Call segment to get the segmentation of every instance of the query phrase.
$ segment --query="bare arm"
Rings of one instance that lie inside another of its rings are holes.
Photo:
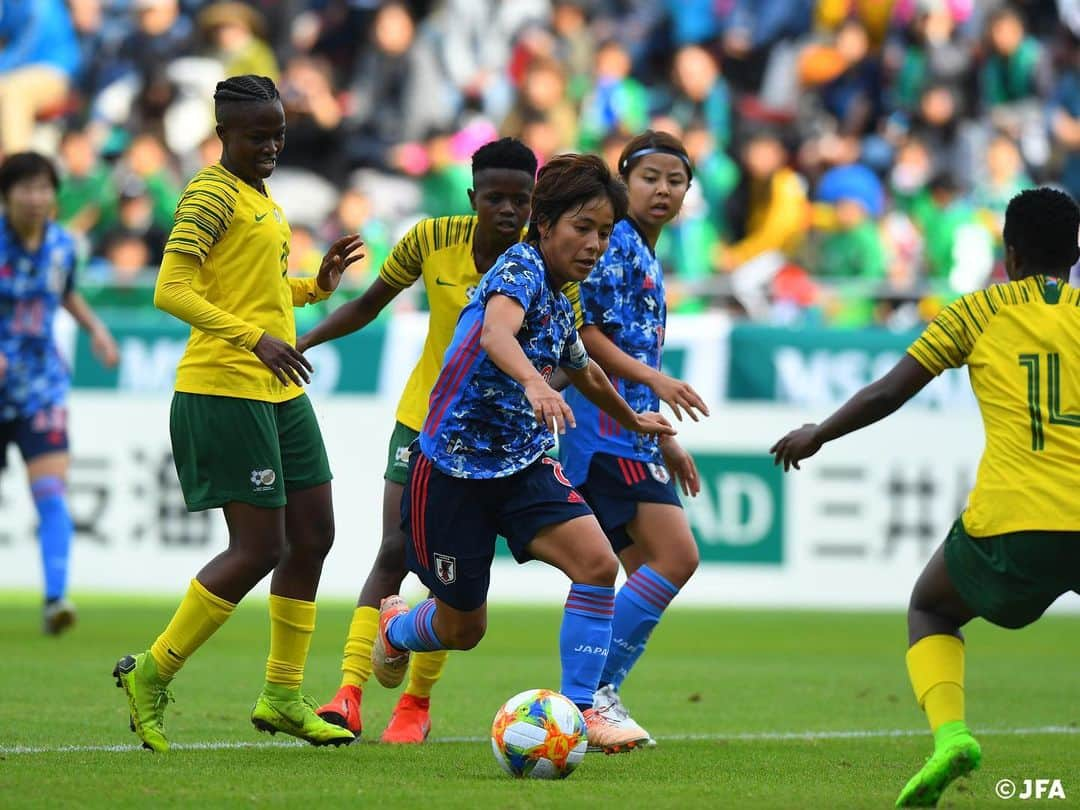
[[[921,390],[933,379],[933,375],[910,355],[905,354],[887,374],[859,391],[822,423],[805,425],[787,434],[770,449],[775,464],[783,463],[785,471],[792,467],[799,469],[799,462],[815,454],[823,444],[872,424],[893,413]]]
[[[344,304],[338,308],[311,330],[298,339],[297,347],[302,351],[359,330],[371,322],[401,290],[389,284],[379,276],[360,297]]]
[[[506,295],[495,294],[487,302],[479,344],[499,369],[522,385],[538,422],[546,426],[552,426],[555,431],[564,433],[566,425],[576,426],[572,411],[560,395],[552,389],[528,359],[516,338],[524,322],[525,310],[518,301]]]
[[[655,413],[637,414],[618,393],[604,372],[596,362],[590,359],[588,367],[580,370],[564,368],[571,382],[589,401],[609,414],[622,426],[635,432],[665,435],[675,435],[675,430],[662,415]]]
[[[708,417],[709,411],[703,400],[689,384],[675,379],[625,353],[596,325],[586,325],[580,331],[582,340],[590,357],[596,361],[607,374],[649,386],[660,399],[668,404],[677,418],[682,419],[681,407],[694,421],[698,421],[698,412]]]
[[[119,357],[117,346],[109,330],[79,293],[72,291],[65,294],[62,303],[64,309],[68,311],[80,326],[91,336],[91,347],[95,355],[102,364],[110,368],[117,364]]]

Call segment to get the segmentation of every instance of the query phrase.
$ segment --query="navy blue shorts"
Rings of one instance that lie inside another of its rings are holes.
[[[674,483],[666,467],[661,463],[647,463],[604,453],[596,453],[592,457],[585,482],[580,486],[580,490],[593,510],[614,551],[619,553],[633,543],[626,530],[626,526],[636,515],[639,503],[656,503],[682,506]]]
[[[409,568],[429,588],[433,595],[457,610],[470,611],[485,605],[497,537],[502,534],[519,564],[532,559],[527,547],[543,528],[592,514],[583,497],[573,488],[558,462],[545,456],[514,475],[492,479],[461,479],[444,474],[414,445],[409,465],[408,482],[401,502],[402,528],[407,537],[406,560]]]
[[[5,468],[8,445],[14,443],[18,447],[23,459],[27,463],[40,456],[56,452],[64,452],[68,451],[67,415],[66,406],[59,405],[44,409],[29,417],[0,423],[0,470]]]

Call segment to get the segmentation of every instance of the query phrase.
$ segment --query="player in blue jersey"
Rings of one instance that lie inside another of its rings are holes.
[[[698,550],[675,488],[676,480],[688,496],[699,492],[698,473],[692,457],[672,438],[628,432],[574,388],[566,389],[566,399],[577,416],[577,427],[568,432],[559,452],[568,478],[584,494],[629,577],[616,596],[611,648],[593,702],[617,724],[655,744],[645,730],[632,719],[619,697],[619,687],[642,653],[649,635],[669,603],[697,569]],[[709,411],[692,387],[660,372],[666,320],[663,273],[654,249],[663,227],[677,215],[693,175],[690,160],[681,142],[669,133],[647,131],[628,142],[617,165],[629,191],[629,214],[615,225],[607,251],[581,286],[582,338],[587,351],[608,375],[615,388],[636,412],[655,411],[663,399],[680,419],[684,409],[693,419]]]
[[[532,220],[525,241],[508,249],[485,275],[461,316],[430,399],[429,411],[410,462],[408,484],[401,506],[408,564],[433,595],[410,612],[398,595],[383,600],[373,656],[373,670],[383,684],[401,680],[411,651],[473,648],[486,630],[486,600],[496,537],[503,534],[518,561],[538,558],[564,571],[572,581],[561,630],[562,692],[585,712],[590,745],[610,753],[631,749],[643,741],[593,708],[593,698],[610,643],[617,561],[591,511],[547,452],[574,418],[571,408],[547,383],[556,367],[565,369],[572,382],[628,431],[671,434],[674,428],[658,413],[634,413],[587,354],[576,331],[574,311],[562,288],[586,278],[606,248],[613,224],[626,213],[626,189],[596,156],[564,155],[551,160],[539,173],[532,199]]]
[[[26,465],[33,500],[39,516],[39,536],[45,581],[44,632],[58,634],[75,622],[75,610],[66,593],[73,526],[66,501],[66,482],[69,462],[65,404],[70,374],[54,343],[53,326],[56,312],[62,305],[89,334],[95,355],[108,367],[117,364],[117,347],[110,333],[74,288],[76,249],[74,238],[52,219],[59,182],[56,169],[48,159],[34,152],[11,154],[0,166],[0,195],[5,213],[0,219],[0,471],[4,468],[9,444],[16,443]]]

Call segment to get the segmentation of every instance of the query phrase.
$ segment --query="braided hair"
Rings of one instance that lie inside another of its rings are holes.
[[[267,77],[248,74],[230,77],[217,83],[213,98],[215,103],[215,116],[218,123],[222,122],[223,112],[235,104],[239,104],[255,102],[271,102],[281,98],[274,81]]]

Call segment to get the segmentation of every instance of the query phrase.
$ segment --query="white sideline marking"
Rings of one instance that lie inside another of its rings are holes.
[[[659,736],[656,740],[673,742],[692,741],[806,741],[887,738],[929,736],[929,732],[923,729],[894,729],[890,730],[861,730],[692,734]],[[78,753],[118,753],[140,751],[140,747],[130,744],[110,745],[14,746],[0,746],[0,756]],[[172,744],[171,750],[228,750],[285,748],[307,746],[299,741],[210,741]],[[1039,727],[1004,729],[981,729],[976,732],[978,737],[993,736],[1080,735],[1080,728],[1072,726],[1043,726]],[[488,737],[463,737],[432,738],[428,744],[465,743],[487,743]]]

